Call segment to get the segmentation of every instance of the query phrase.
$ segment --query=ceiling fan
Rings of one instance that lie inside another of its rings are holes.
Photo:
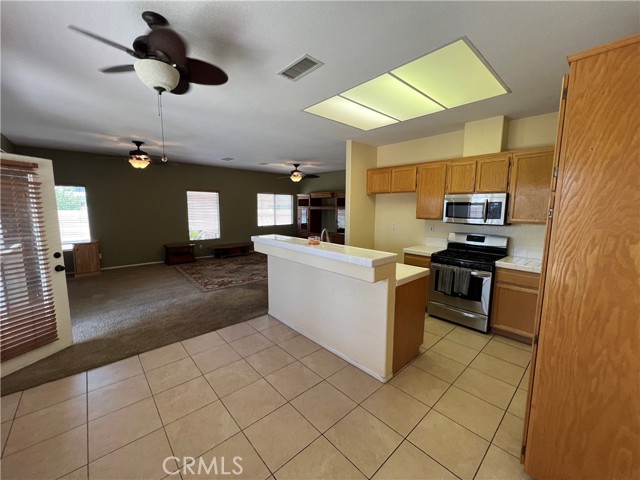
[[[128,161],[134,168],[138,169],[142,169],[146,168],[149,164],[168,165],[174,166],[174,164],[168,160],[167,156],[163,155],[160,159],[160,162],[155,161],[149,156],[147,152],[143,151],[140,147],[145,143],[136,139],[131,142],[136,145],[136,149],[129,151],[129,156]]]
[[[283,177],[278,178],[287,178],[294,182],[299,182],[303,179],[319,178],[319,176],[314,174],[305,174],[298,169],[301,164],[293,164],[294,170],[291,171],[289,176]]]
[[[124,52],[137,59],[133,64],[121,65],[100,69],[105,73],[118,73],[135,71],[142,82],[161,93],[165,91],[180,95],[188,91],[191,83],[206,85],[222,85],[228,81],[228,76],[222,69],[209,63],[186,56],[187,47],[183,39],[173,30],[169,26],[169,22],[160,14],[149,11],[142,12],[142,18],[151,30],[149,33],[139,36],[133,41],[132,48],[126,47],[96,34],[72,25],[68,28],[92,38]]]

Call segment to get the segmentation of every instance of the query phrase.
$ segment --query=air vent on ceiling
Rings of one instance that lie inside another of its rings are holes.
[[[278,74],[293,81],[295,81],[324,65],[324,63],[308,55],[306,55],[298,60]]]

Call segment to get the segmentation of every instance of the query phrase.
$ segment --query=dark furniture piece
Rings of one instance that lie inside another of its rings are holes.
[[[253,250],[253,242],[245,242],[241,243],[229,244],[210,246],[208,249],[212,251],[215,258],[224,258],[234,256],[246,255],[250,254]]]
[[[164,244],[165,250],[165,263],[168,265],[196,262],[194,250],[195,248],[195,243],[170,243],[168,244]]]

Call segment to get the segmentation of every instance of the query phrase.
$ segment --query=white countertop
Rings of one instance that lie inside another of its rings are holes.
[[[430,256],[434,253],[446,249],[446,247],[431,245],[416,245],[408,247],[403,249],[404,253],[408,253],[416,255],[426,256]]]
[[[279,247],[319,257],[328,258],[334,260],[366,267],[375,267],[396,262],[398,256],[393,253],[372,250],[330,243],[322,242],[318,245],[310,245],[307,239],[274,234],[267,235],[253,236],[250,239],[255,243],[260,243]]]
[[[411,282],[425,276],[429,275],[430,271],[426,268],[419,267],[397,263],[396,266],[396,286],[400,286]]]
[[[541,260],[513,256],[509,256],[497,261],[496,262],[496,267],[501,268],[517,270],[531,272],[540,274],[541,270]]]

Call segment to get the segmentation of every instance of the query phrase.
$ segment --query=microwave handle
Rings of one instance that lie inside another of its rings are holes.
[[[488,199],[485,199],[483,207],[483,222],[485,223],[487,222],[488,210]]]

